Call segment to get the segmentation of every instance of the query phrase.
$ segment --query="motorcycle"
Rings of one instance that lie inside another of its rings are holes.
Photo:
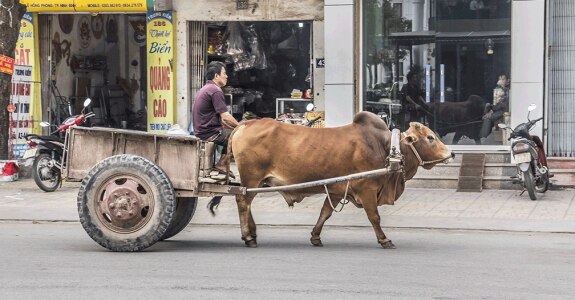
[[[24,159],[35,157],[32,172],[32,176],[35,182],[40,189],[46,192],[52,192],[56,190],[61,183],[61,179],[62,160],[64,148],[64,140],[61,136],[64,136],[67,130],[72,126],[81,124],[87,119],[94,116],[92,112],[84,114],[85,109],[89,106],[91,99],[87,98],[84,103],[84,107],[80,115],[72,116],[68,118],[53,132],[46,136],[33,134],[29,134],[25,136],[29,148],[24,155]],[[40,122],[41,127],[48,127],[53,126],[46,122]],[[59,133],[60,136],[54,136]]]
[[[511,140],[511,152],[514,158],[514,162],[517,166],[517,175],[512,177],[516,182],[521,184],[528,193],[531,200],[537,200],[537,193],[545,193],[549,187],[551,175],[547,166],[547,162],[543,144],[538,136],[529,134],[529,132],[534,126],[538,122],[543,119],[543,117],[533,120],[529,119],[530,112],[536,108],[536,105],[532,104],[528,108],[529,112],[527,117],[528,122],[519,124],[513,130],[507,125],[502,123],[498,124],[499,128],[511,131],[508,140]]]

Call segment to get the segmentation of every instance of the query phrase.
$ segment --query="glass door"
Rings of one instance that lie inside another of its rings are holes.
[[[496,123],[509,122],[509,79],[511,51],[510,27],[511,3],[505,0],[462,1],[450,0],[364,0],[362,4],[363,88],[363,110],[374,112],[387,122],[404,130],[414,121],[424,123],[437,132],[446,144],[464,144],[499,145],[508,142]]]

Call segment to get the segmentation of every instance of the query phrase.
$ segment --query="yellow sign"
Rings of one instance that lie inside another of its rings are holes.
[[[153,0],[47,0],[43,1],[33,0],[21,0],[21,3],[26,5],[29,12],[143,12],[147,11],[148,7],[153,8]]]
[[[176,66],[174,45],[175,43],[175,35],[173,23],[173,13],[170,11],[162,12],[148,12],[147,17],[147,56],[148,78],[148,132],[161,133],[166,132],[175,123],[175,80],[174,75]]]
[[[22,17],[19,35],[14,55],[14,73],[12,78],[11,101],[16,107],[16,111],[11,116],[11,138],[9,142],[12,145],[13,157],[17,158],[21,157],[24,152],[28,147],[24,138],[25,134],[32,133],[41,134],[41,128],[38,122],[42,120],[42,113],[40,97],[40,79],[38,54],[37,18],[36,14],[27,13]]]
[[[26,5],[28,12],[74,12],[74,6],[75,8],[74,0],[52,0],[48,1],[28,0],[21,0],[20,3]]]

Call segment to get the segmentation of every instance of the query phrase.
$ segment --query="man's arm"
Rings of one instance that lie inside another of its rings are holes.
[[[235,118],[228,112],[227,111],[225,112],[220,113],[221,120],[224,127],[230,128],[234,128],[238,126],[239,124]]]
[[[412,104],[416,107],[419,106],[411,97],[407,95],[406,97],[405,97],[407,101],[411,104]]]

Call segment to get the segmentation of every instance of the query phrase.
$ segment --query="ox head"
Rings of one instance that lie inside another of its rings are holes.
[[[436,164],[442,162],[447,163],[453,160],[455,155],[448,148],[439,138],[434,132],[427,127],[417,122],[411,122],[408,130],[404,132],[403,142],[408,144],[419,161],[419,165],[422,166],[426,169],[431,169]]]

